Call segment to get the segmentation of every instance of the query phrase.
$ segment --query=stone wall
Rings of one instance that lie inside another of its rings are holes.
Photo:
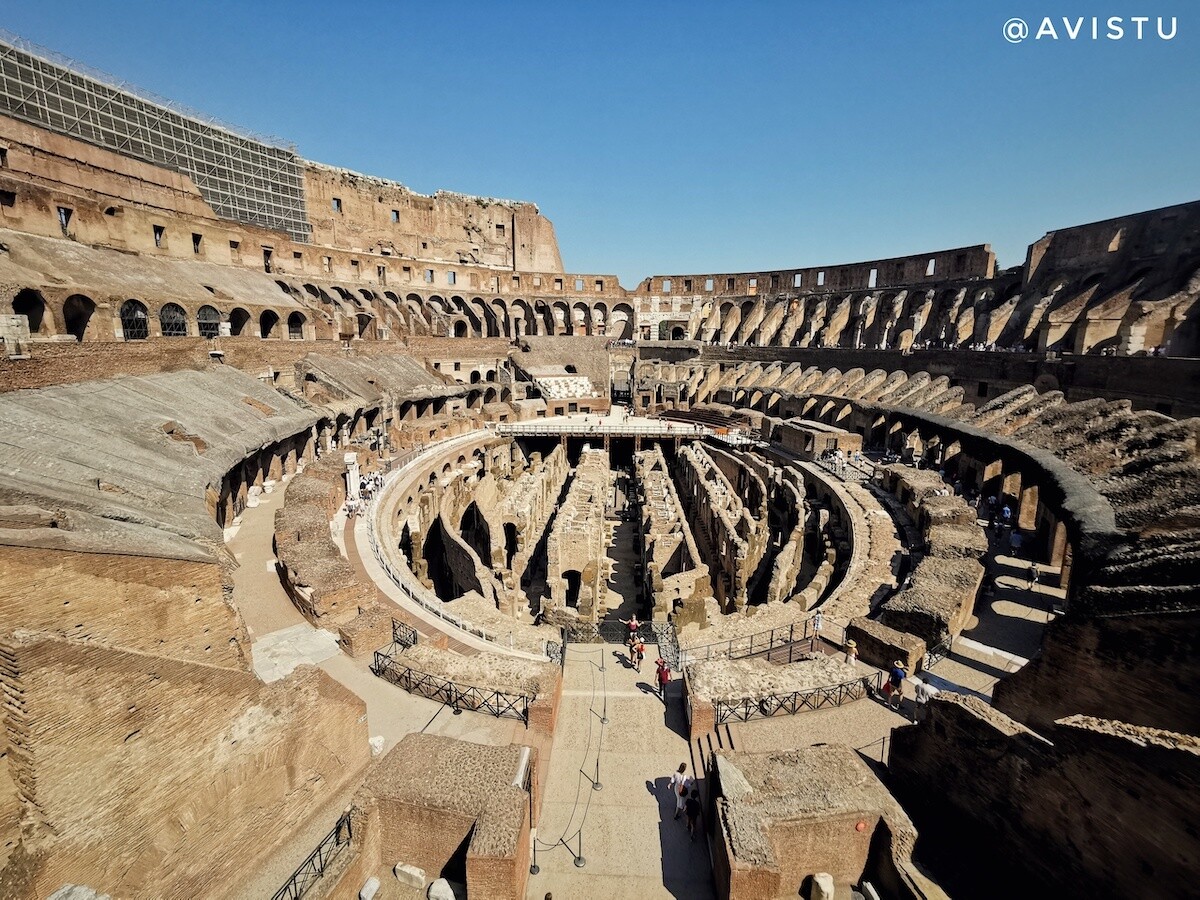
[[[1200,852],[1193,829],[1200,813],[1200,743],[1193,737],[1081,716],[1061,720],[1042,737],[976,700],[944,693],[930,704],[928,718],[917,726],[893,730],[890,766],[897,794],[926,838],[938,844],[945,867],[944,880],[950,891],[982,898],[1010,897],[1037,883],[1045,891],[1076,896],[1184,896],[1190,894]]]
[[[15,848],[0,878],[17,896],[45,896],[65,883],[84,883],[116,896],[234,896],[242,879],[362,772],[369,758],[364,703],[314,667],[301,670],[285,681],[267,687],[251,674],[18,631],[4,642],[0,675],[7,697],[16,698],[7,711],[8,766],[21,798],[24,831],[4,836]]]
[[[78,552],[30,547],[0,546],[0,634],[25,627],[83,640],[215,666],[246,669],[249,643],[243,624],[226,593],[222,567],[216,563],[104,553]]]
[[[998,710],[1035,728],[1044,729],[1063,716],[1078,714],[1108,718],[1195,735],[1200,733],[1200,704],[1196,704],[1193,683],[1200,618],[1197,612],[1165,613],[1089,618],[1072,614],[1052,621],[1044,631],[1041,652],[1021,670],[996,684],[993,703]]]

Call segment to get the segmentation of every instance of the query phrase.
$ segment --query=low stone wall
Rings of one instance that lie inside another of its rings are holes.
[[[275,515],[275,550],[282,572],[284,586],[295,605],[310,622],[319,628],[331,623],[338,625],[349,623],[362,611],[376,606],[376,593],[373,586],[362,583],[332,540],[329,520],[345,498],[341,469],[345,466],[335,454],[327,456],[308,467],[288,485],[284,504]]]
[[[865,617],[860,617],[851,621],[846,630],[846,639],[856,641],[859,660],[887,672],[896,660],[903,661],[908,673],[915,674],[920,671],[927,648],[925,641],[915,635],[897,630]]]
[[[862,673],[837,657],[830,657],[820,653],[813,653],[793,663],[779,666],[762,658],[736,659],[719,658],[687,664],[684,668],[684,700],[690,712],[689,731],[692,740],[713,730],[717,722],[716,704],[761,704],[764,699],[770,707],[770,698],[833,687],[862,679]],[[780,710],[772,707],[762,712],[771,716]]]

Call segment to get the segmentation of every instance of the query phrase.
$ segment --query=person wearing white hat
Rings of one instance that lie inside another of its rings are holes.
[[[858,657],[857,644],[853,639],[845,641],[845,661],[847,665],[854,666]]]

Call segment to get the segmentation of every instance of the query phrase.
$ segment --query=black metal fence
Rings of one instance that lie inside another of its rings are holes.
[[[597,623],[581,622],[570,624],[563,629],[564,643],[612,643],[628,646],[631,631],[626,623],[619,621],[605,621]],[[641,623],[634,633],[644,642],[657,645],[659,654],[671,669],[679,670],[680,656],[675,627],[667,621],[656,623]]]
[[[300,900],[313,885],[323,878],[332,861],[339,857],[352,841],[351,810],[347,810],[338,821],[332,830],[278,891],[274,894],[272,900]]]
[[[928,650],[925,655],[923,663],[923,670],[927,671],[931,669],[938,663],[952,655],[954,637],[952,635],[944,642]]]
[[[396,642],[387,647],[375,652],[371,669],[374,674],[410,692],[442,703],[457,711],[465,710],[487,713],[497,717],[516,718],[528,724],[528,709],[534,698],[521,694],[514,694],[457,683],[433,674],[420,672],[401,662],[402,650]]]
[[[415,628],[393,618],[392,621],[392,634],[394,643],[407,647],[415,646],[418,643],[419,635]]]
[[[836,706],[865,697],[882,689],[883,673],[877,672],[872,675],[833,685],[761,697],[714,701],[715,724],[720,725],[734,720],[744,722],[754,718],[796,714],[803,711]]]
[[[798,652],[814,648],[817,640],[826,640],[838,645],[845,642],[845,630],[843,626],[825,619],[819,633],[813,629],[814,617],[810,616],[803,620],[765,631],[757,632],[710,644],[679,650],[683,664],[715,658],[725,658],[734,659],[770,653],[781,648],[799,645]],[[793,661],[790,654],[787,661]]]

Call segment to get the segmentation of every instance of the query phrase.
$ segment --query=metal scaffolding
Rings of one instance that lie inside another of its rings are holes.
[[[286,232],[295,240],[309,242],[311,231],[305,207],[303,175],[295,148],[277,140],[256,136],[192,112],[178,104],[144,92],[0,30],[0,113],[144,162],[175,170],[189,176],[218,215],[242,223]]]

